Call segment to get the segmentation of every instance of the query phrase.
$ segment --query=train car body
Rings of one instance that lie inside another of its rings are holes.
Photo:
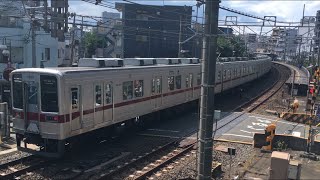
[[[28,68],[16,70],[11,73],[13,112],[13,127],[16,134],[17,146],[19,150],[50,156],[59,156],[63,153],[66,142],[71,138],[105,127],[124,122],[131,119],[193,101],[200,98],[201,70],[199,59],[178,59],[158,58],[156,59],[80,59],[79,67],[51,68]],[[271,60],[267,57],[261,57],[254,60],[244,61],[222,62],[217,63],[215,86],[215,93],[219,93],[258,78],[268,72],[271,67]],[[28,148],[27,144],[35,144],[41,147],[39,152]]]

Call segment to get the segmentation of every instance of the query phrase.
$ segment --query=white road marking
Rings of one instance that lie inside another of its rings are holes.
[[[248,124],[247,128],[252,129],[258,131],[264,131],[264,129],[257,129],[252,127],[254,126],[249,126]]]
[[[293,131],[292,134],[293,136],[300,137],[301,136],[301,132]]]
[[[239,131],[251,134],[254,134],[254,132],[253,132],[242,130]]]
[[[251,136],[242,135],[234,134],[224,134],[222,135],[230,136],[234,136],[248,138],[254,138]]]
[[[257,119],[258,122],[269,123],[271,123],[271,121],[267,120],[265,120]]]
[[[148,129],[146,130],[155,131],[166,132],[170,132],[179,133],[180,131],[169,130],[161,129]]]
[[[256,123],[252,122],[253,125],[256,125],[262,127],[267,127],[269,125],[262,123]]]

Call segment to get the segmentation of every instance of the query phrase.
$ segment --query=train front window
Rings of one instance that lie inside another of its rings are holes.
[[[28,104],[37,105],[38,103],[38,87],[35,85],[29,85],[28,88]]]
[[[53,76],[43,75],[40,76],[41,88],[41,108],[43,112],[57,112],[59,111],[58,106],[58,93],[57,82],[57,78]],[[30,99],[30,96],[29,97]]]
[[[17,75],[13,75],[13,107],[16,108],[22,109],[23,107],[23,95],[22,80],[22,76],[19,74],[15,74]]]

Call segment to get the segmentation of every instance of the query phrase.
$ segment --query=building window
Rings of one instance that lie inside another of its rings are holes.
[[[133,81],[126,81],[128,82],[123,82],[123,100],[128,100],[133,98]]]
[[[144,35],[136,35],[136,41],[143,42],[147,42],[148,41],[148,37]]]
[[[143,80],[135,80],[134,87],[135,89],[134,93],[135,91],[135,97],[143,97]]]
[[[50,60],[50,48],[45,48],[45,59],[46,61]]]

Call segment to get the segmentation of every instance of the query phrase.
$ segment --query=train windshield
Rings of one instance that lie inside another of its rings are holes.
[[[57,78],[53,76],[43,75],[40,76],[41,86],[41,108],[43,112],[57,112],[59,111],[58,106],[58,97]]]
[[[23,96],[22,79],[22,75],[20,74],[17,74],[13,75],[13,107],[16,108],[22,109],[23,107]]]

